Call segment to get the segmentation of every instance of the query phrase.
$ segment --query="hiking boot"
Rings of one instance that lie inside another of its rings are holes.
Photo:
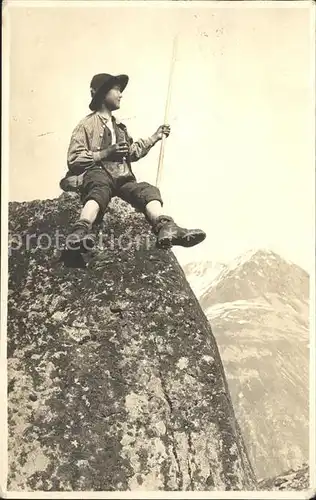
[[[154,227],[154,231],[157,235],[157,246],[163,248],[169,248],[175,245],[186,247],[191,247],[203,241],[206,237],[206,233],[199,229],[188,229],[179,227],[174,221],[171,217],[165,216],[160,216],[157,220]]]
[[[75,223],[72,229],[71,233],[67,236],[66,241],[66,247],[68,250],[79,251],[80,253],[87,252],[93,249],[95,242],[95,238],[90,232],[91,225],[88,221],[84,220],[80,220]]]

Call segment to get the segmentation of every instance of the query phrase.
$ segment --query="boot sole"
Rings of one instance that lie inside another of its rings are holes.
[[[186,237],[180,238],[176,238],[172,239],[168,238],[164,238],[160,239],[157,243],[158,246],[164,248],[169,248],[173,246],[177,246],[190,247],[194,246],[202,242],[206,237],[206,233],[202,232],[204,231],[198,231],[200,232],[195,232],[189,233]]]

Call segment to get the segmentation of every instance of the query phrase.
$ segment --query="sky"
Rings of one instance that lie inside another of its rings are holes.
[[[184,227],[201,227],[208,236],[203,243],[191,249],[175,249],[180,263],[204,260],[227,262],[251,248],[267,248],[311,271],[314,261],[314,84],[311,63],[314,48],[311,32],[311,4],[281,9],[279,1],[270,7],[244,6],[236,2],[223,6],[209,2],[190,2],[190,6],[175,2],[163,2],[136,6],[131,2],[104,3],[99,5],[72,2],[66,7],[29,7],[25,0],[22,7],[9,6],[10,39],[9,164],[9,199],[19,201],[52,198],[60,195],[59,181],[66,171],[66,157],[70,136],[78,121],[89,113],[91,77],[98,72],[127,73],[130,79],[116,116],[123,121],[134,139],[151,135],[164,120],[173,38],[179,34],[168,121],[172,131],[166,142],[161,188],[166,212]],[[147,157],[132,165],[137,179],[155,183],[160,148],[156,144]]]

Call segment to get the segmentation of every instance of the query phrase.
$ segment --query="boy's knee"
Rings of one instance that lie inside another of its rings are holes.
[[[82,201],[83,204],[90,200],[94,200],[99,206],[100,214],[103,218],[103,216],[111,199],[111,194],[110,189],[109,189],[105,186],[94,186],[94,188],[90,190],[83,194]]]
[[[145,212],[145,208],[148,203],[152,201],[159,201],[163,206],[163,203],[159,189],[155,186],[152,185],[147,182],[130,182],[125,184],[119,189],[118,195],[124,200],[133,206],[137,211]]]
[[[157,187],[150,184],[146,182],[142,182],[140,183],[139,184],[139,195],[145,207],[149,202],[154,201],[159,201],[163,206],[163,203],[160,191]]]

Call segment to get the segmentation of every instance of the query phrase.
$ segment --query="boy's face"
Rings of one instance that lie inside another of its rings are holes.
[[[112,111],[116,110],[120,108],[120,101],[122,97],[122,94],[121,89],[119,85],[115,85],[113,88],[108,91],[104,98],[104,103],[109,110]]]

